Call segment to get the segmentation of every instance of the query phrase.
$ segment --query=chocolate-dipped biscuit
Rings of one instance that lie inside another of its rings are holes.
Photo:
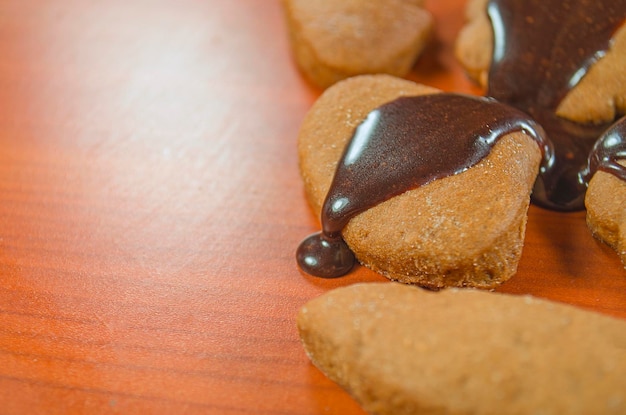
[[[313,363],[332,380],[347,390],[369,414],[423,414],[626,414],[626,322],[571,306],[534,298],[473,290],[452,289],[434,292],[395,283],[366,283],[336,289],[310,301],[300,311],[297,318],[299,333],[307,354]]]
[[[288,28],[291,47],[297,65],[309,81],[321,88],[325,88],[342,79],[361,74],[384,73],[402,77],[408,74],[417,58],[426,45],[432,30],[432,16],[423,8],[421,0],[393,0],[389,1],[375,0],[366,1],[356,0],[281,0]]]
[[[624,69],[626,65],[626,26],[622,23],[618,30],[614,32],[609,42],[608,51],[602,51],[592,58],[591,65],[585,75],[578,80],[562,99],[557,108],[557,113],[564,118],[581,123],[604,123],[611,122],[620,114],[626,114],[626,79]],[[460,32],[455,45],[455,55],[470,77],[484,87],[488,87],[488,76],[493,56],[494,34],[487,11],[488,0],[469,0],[466,7],[466,23]],[[621,2],[611,2],[617,5]],[[582,22],[581,26],[589,22]]]
[[[546,208],[566,211],[583,209],[586,184],[579,179],[588,155],[596,140],[626,108],[626,78],[623,71],[626,66],[626,2],[609,0],[588,1],[558,0],[474,0],[469,3],[467,11],[469,22],[460,34],[456,48],[457,56],[467,69],[468,73],[486,86],[486,94],[530,114],[545,129],[554,149],[554,158],[538,178],[533,194],[533,202]]]
[[[434,89],[385,75],[355,77],[341,82],[325,91],[306,116],[298,138],[299,161],[306,194],[315,214],[322,218],[323,235],[311,244],[304,242],[297,251],[301,266],[311,274],[328,272],[315,252],[319,246],[346,243],[360,263],[394,280],[435,288],[458,286],[492,288],[508,279],[515,273],[522,250],[530,191],[538,171],[542,153],[541,134],[524,114],[490,100],[451,94],[440,94]],[[376,140],[391,140],[392,145],[372,146],[383,152],[360,158],[369,160],[355,177],[351,172],[353,155],[363,153],[363,148],[353,143],[366,139],[358,133],[364,129],[380,133]],[[408,175],[417,179],[412,185],[398,176],[407,173],[398,161],[422,163],[417,172],[410,170]],[[398,134],[407,134],[411,137],[399,147],[396,140]],[[325,258],[344,257],[333,251]],[[339,267],[349,268],[342,259]],[[387,116],[392,116],[393,122],[385,122]],[[383,123],[372,122],[380,116]],[[413,112],[415,117],[403,118]]]

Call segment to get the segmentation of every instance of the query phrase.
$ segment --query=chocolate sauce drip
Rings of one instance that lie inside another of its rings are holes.
[[[303,241],[297,252],[297,260],[305,272],[322,277],[336,277],[347,273],[355,262],[353,255],[341,237],[341,231],[352,217],[390,198],[438,179],[459,173],[471,167],[487,156],[499,138],[513,131],[523,131],[537,141],[546,154],[551,154],[543,138],[543,130],[526,114],[492,99],[450,94],[436,94],[413,97],[404,97],[385,104],[372,111],[356,129],[338,164],[336,172],[322,209],[322,232],[312,235]]]
[[[555,149],[553,159],[543,167],[534,189],[532,199],[535,204],[555,210],[567,211],[583,209],[586,184],[580,180],[588,155],[599,136],[611,124],[599,125],[581,125],[556,116],[557,107],[565,96],[580,80],[594,63],[604,56],[609,48],[611,39],[626,17],[626,0],[490,0],[487,9],[494,32],[494,51],[489,76],[488,96],[513,106],[531,115],[545,130]]]
[[[589,156],[587,168],[581,172],[581,180],[588,182],[596,171],[603,171],[609,173],[626,182],[626,167],[618,163],[618,160],[626,160],[626,115],[613,124],[596,142]]]

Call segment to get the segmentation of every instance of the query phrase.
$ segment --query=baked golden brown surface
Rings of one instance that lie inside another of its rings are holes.
[[[616,250],[626,269],[626,183],[611,174],[599,171],[593,177],[590,181],[585,201],[587,212],[587,223],[594,236],[603,241]],[[621,165],[626,165],[626,161],[621,161]]]
[[[473,290],[452,289],[434,292],[395,283],[366,283],[337,289],[310,301],[300,311],[297,322],[303,344],[312,362],[328,376],[347,390],[370,414],[531,414],[617,414],[626,412],[626,393],[623,386],[626,380],[626,322],[558,303],[525,296],[516,296]]]
[[[313,84],[325,88],[342,79],[352,76],[363,74],[385,73],[402,77],[408,74],[415,61],[426,45],[431,34],[433,22],[431,14],[423,8],[420,0],[407,1],[401,0],[382,1],[338,0],[283,0],[282,3],[287,23],[293,56],[301,71]]]

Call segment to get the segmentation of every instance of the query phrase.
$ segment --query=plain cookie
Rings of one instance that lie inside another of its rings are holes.
[[[432,30],[433,20],[431,14],[422,8],[422,0],[392,0],[388,1],[376,0],[363,1],[359,0],[282,0],[287,23],[292,51],[296,62],[302,73],[315,85],[325,88],[343,79],[360,74],[384,73],[402,77],[408,74],[417,58],[426,45]]]
[[[299,312],[297,324],[305,350],[314,365],[349,392],[368,413],[381,415],[386,414],[544,414],[625,414],[626,407],[626,322],[566,305],[524,296],[516,296],[473,290],[448,290],[433,292],[395,283],[369,283],[337,289],[307,303]]]

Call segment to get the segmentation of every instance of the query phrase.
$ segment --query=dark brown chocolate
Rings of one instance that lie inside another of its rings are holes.
[[[531,115],[545,130],[554,147],[554,159],[544,165],[535,185],[532,198],[533,203],[554,210],[568,211],[583,209],[586,183],[580,181],[590,151],[598,138],[610,125],[581,125],[556,116],[556,108],[569,91],[576,85],[594,63],[604,56],[609,48],[611,39],[626,17],[626,0],[490,0],[487,7],[494,33],[494,48],[487,95],[517,108]]]
[[[566,95],[607,51],[612,37],[626,17],[626,0],[490,0],[487,6],[494,31],[494,50],[487,95],[493,99],[447,94],[400,98],[375,109],[356,130],[341,159],[322,209],[322,231],[305,239],[298,248],[297,261],[306,273],[322,277],[336,277],[347,273],[357,260],[341,237],[341,231],[351,218],[383,201],[436,179],[459,173],[474,165],[487,155],[497,139],[508,133],[521,130],[537,140],[545,156],[531,197],[534,203],[550,209],[568,211],[584,208],[584,196],[588,180],[598,168],[625,179],[626,171],[616,160],[626,158],[624,118],[608,130],[609,125],[582,125],[558,117],[555,110]],[[550,139],[546,141],[544,128]]]
[[[352,217],[390,198],[438,179],[459,173],[471,167],[487,156],[499,138],[511,132],[522,131],[535,139],[547,156],[551,154],[544,141],[542,129],[527,114],[491,99],[452,94],[436,94],[413,97],[402,97],[383,105],[372,111],[356,129],[338,164],[334,178],[322,208],[322,232],[313,235],[303,241],[297,252],[297,259],[302,269],[310,274],[323,277],[335,277],[347,273],[354,263],[354,257],[341,238],[341,231]]]
[[[581,172],[581,181],[588,182],[596,171],[603,171],[609,173],[626,182],[626,167],[618,163],[618,160],[626,160],[626,117],[623,117],[616,122],[605,132],[602,135],[595,144],[588,158],[588,167]]]

